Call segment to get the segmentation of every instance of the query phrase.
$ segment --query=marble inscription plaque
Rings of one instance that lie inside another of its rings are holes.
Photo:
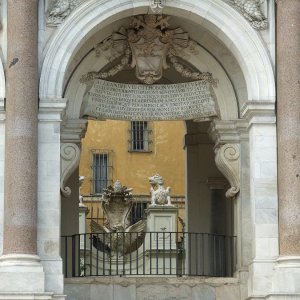
[[[158,120],[183,120],[205,118],[217,116],[217,112],[215,100],[214,92],[210,84],[202,81],[197,81],[185,83],[159,85],[125,84],[105,81],[97,79],[88,87],[84,97],[81,109],[81,117],[92,117],[98,119],[137,120],[153,121]]]

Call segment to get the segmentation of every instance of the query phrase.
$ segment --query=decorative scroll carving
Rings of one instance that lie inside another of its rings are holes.
[[[61,177],[60,184],[61,192],[64,197],[68,197],[71,195],[71,191],[70,187],[65,186],[67,181],[74,170],[78,167],[80,159],[80,149],[77,144],[69,143],[63,143],[61,146],[60,152],[61,160]]]
[[[50,26],[58,26],[58,25],[63,23],[65,19],[69,16],[72,11],[82,3],[86,0],[57,0],[53,2],[48,11],[47,20],[47,25]]]
[[[216,152],[215,161],[218,168],[226,178],[229,182],[231,187],[227,190],[226,195],[227,198],[233,198],[237,195],[240,190],[240,174],[239,170],[240,166],[240,150],[239,145],[235,144],[226,144],[216,148]]]
[[[134,17],[130,26],[127,30],[125,28],[121,28],[110,37],[95,47],[96,56],[99,56],[101,51],[106,51],[111,48],[111,54],[108,59],[122,57],[121,63],[106,72],[90,72],[82,76],[80,82],[85,83],[94,79],[104,79],[113,76],[122,70],[126,65],[135,69],[136,76],[142,83],[150,85],[162,78],[163,70],[169,67],[167,57],[176,69],[182,76],[196,80],[200,80],[215,84],[218,82],[213,79],[211,73],[194,72],[190,69],[181,65],[176,58],[179,52],[190,45],[189,35],[182,28],[168,29],[170,16],[142,15]]]
[[[262,30],[267,28],[268,24],[268,20],[267,19],[264,15],[261,9],[261,5],[266,1],[264,0],[225,0],[228,2],[238,10],[250,23],[252,27],[258,30]]]
[[[150,192],[151,196],[151,205],[149,206],[171,206],[170,187],[165,188],[163,185],[164,181],[162,177],[158,174],[154,174],[156,175],[149,177],[149,182],[151,186]]]

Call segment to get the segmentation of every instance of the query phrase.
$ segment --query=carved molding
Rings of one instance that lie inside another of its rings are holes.
[[[267,28],[268,26],[268,21],[266,17],[263,13],[261,7],[261,5],[266,1],[264,0],[224,0],[227,2],[239,11],[250,23],[253,28],[258,30],[262,30]]]
[[[60,185],[61,193],[64,197],[68,197],[71,195],[71,191],[70,187],[67,187],[66,184],[67,181],[70,177],[74,170],[78,167],[80,159],[80,149],[78,145],[73,143],[62,143],[61,146],[60,150],[61,162],[61,176]]]
[[[154,13],[158,14],[162,13],[162,11],[164,7],[166,4],[166,0],[149,0],[149,5],[151,9]]]
[[[226,193],[226,198],[235,198],[238,193],[239,193],[240,189],[240,149],[238,144],[225,144],[215,149],[216,154],[215,159],[216,164],[218,168],[221,172],[226,178],[229,182],[230,186]]]

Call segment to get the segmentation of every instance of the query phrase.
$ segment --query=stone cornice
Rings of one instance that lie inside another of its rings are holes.
[[[275,102],[269,101],[249,101],[245,103],[241,109],[241,114],[243,118],[249,122],[249,126],[250,126],[255,123],[256,124],[275,124],[276,122],[275,107]]]
[[[83,119],[69,119],[63,121],[61,131],[61,141],[65,143],[80,143],[82,138],[84,137],[86,132],[87,128],[88,121]]]
[[[38,114],[39,121],[60,121],[64,118],[66,108],[67,100],[66,98],[61,98],[59,99],[44,99],[39,102],[39,116]]]
[[[215,148],[228,143],[238,143],[242,140],[248,140],[248,125],[249,125],[247,121],[242,119],[231,121],[214,120],[211,124],[208,130],[208,133],[211,138],[215,143]]]

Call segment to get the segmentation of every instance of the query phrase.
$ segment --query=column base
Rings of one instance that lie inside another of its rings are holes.
[[[288,297],[286,296],[292,297],[295,295],[298,297],[297,294],[300,294],[300,256],[280,256],[277,260],[274,270],[273,282],[272,287],[273,285],[272,291],[276,296],[277,292],[282,297]],[[279,299],[291,299],[289,298],[277,298]],[[292,299],[300,299],[300,298],[291,298]]]
[[[5,298],[0,298],[1,299],[17,299],[15,298],[7,298],[8,297],[14,297],[15,294],[23,294],[23,292],[25,296],[44,293],[45,289],[45,275],[42,266],[40,262],[40,258],[36,255],[18,254],[10,254],[6,255],[2,255],[0,258],[0,295],[7,297]],[[30,299],[45,299],[43,298],[27,298]],[[17,298],[19,299],[28,299],[26,298]]]

